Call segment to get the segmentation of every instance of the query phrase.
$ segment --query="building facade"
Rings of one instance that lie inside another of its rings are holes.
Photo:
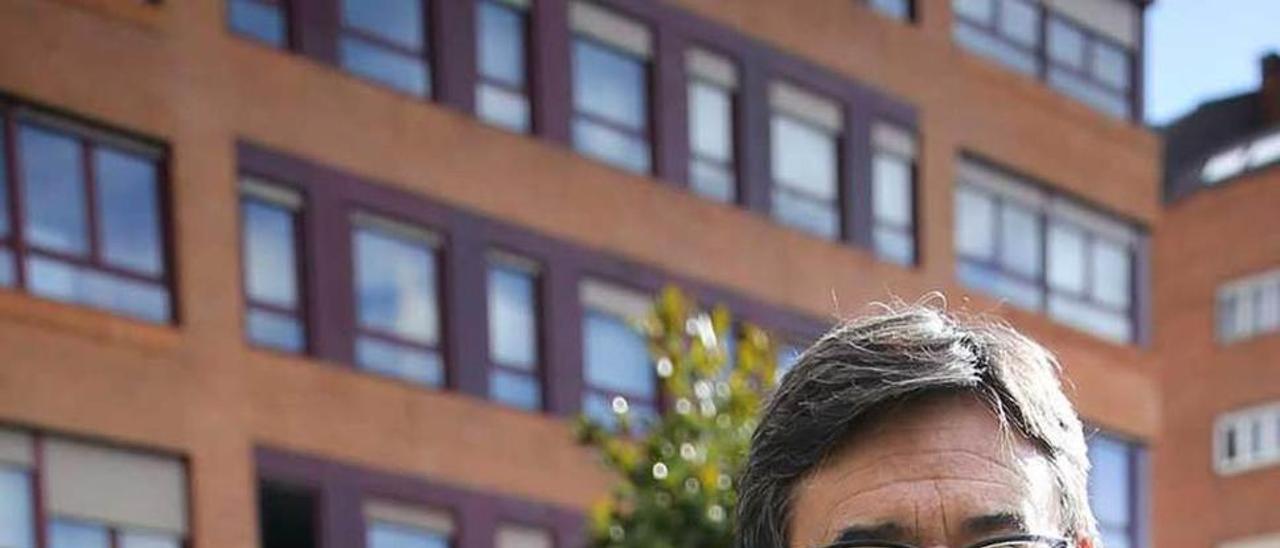
[[[638,336],[626,324],[665,283],[677,283],[775,334],[786,357],[839,316],[862,312],[864,303],[942,291],[954,309],[999,315],[1055,350],[1092,434],[1094,502],[1108,547],[1152,546],[1150,457],[1164,448],[1157,330],[1152,327],[1151,234],[1162,214],[1159,138],[1140,126],[1144,3],[1121,0],[824,0],[819,2],[572,0],[12,0],[0,4],[0,184],[0,501],[0,544],[23,547],[578,546],[586,509],[608,490],[608,477],[571,437],[568,419],[581,413],[606,419],[621,400],[638,415],[660,412],[657,382]]]
[[[1263,58],[1260,90],[1209,102],[1163,129],[1168,140],[1166,193],[1169,203],[1157,240],[1155,289],[1161,323],[1156,345],[1161,350],[1165,382],[1164,445],[1189,449],[1181,454],[1156,452],[1156,467],[1173,482],[1157,482],[1154,494],[1162,503],[1161,521],[1169,525],[1156,536],[1161,545],[1184,546],[1263,547],[1280,545],[1280,510],[1275,503],[1280,480],[1280,387],[1275,365],[1280,358],[1280,255],[1280,223],[1274,215],[1280,205],[1280,58],[1273,54]],[[1214,511],[1206,512],[1202,501],[1213,501]]]

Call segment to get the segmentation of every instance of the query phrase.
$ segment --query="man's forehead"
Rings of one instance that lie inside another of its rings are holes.
[[[955,523],[1000,517],[1007,526],[1015,518],[1037,523],[1052,513],[1056,518],[1054,481],[1047,460],[1026,440],[1006,434],[992,411],[972,396],[947,396],[917,402],[876,418],[876,423],[860,430],[840,449],[796,487],[795,526],[808,522],[810,536],[820,533],[824,542],[846,525],[899,524],[911,530],[938,526],[929,522],[950,517]]]

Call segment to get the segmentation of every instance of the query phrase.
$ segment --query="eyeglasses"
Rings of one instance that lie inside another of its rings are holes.
[[[999,537],[985,540],[971,545],[965,548],[1070,548],[1071,542],[1066,538],[1025,534]],[[918,548],[911,545],[893,542],[870,540],[851,541],[839,542],[826,546],[825,548]]]

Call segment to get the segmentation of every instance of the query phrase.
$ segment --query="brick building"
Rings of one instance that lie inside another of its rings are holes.
[[[1162,530],[1156,536],[1161,545],[1262,548],[1280,545],[1280,508],[1276,504],[1280,490],[1280,379],[1275,366],[1280,355],[1276,334],[1280,329],[1280,221],[1276,215],[1280,200],[1280,58],[1274,54],[1263,58],[1260,90],[1212,101],[1164,128],[1167,139],[1166,194],[1169,204],[1156,238],[1155,271],[1156,315],[1161,318],[1155,344],[1164,357],[1161,368],[1166,378],[1163,445],[1189,449],[1183,452],[1156,452],[1155,464],[1160,473],[1153,495],[1160,501]],[[1213,511],[1206,510],[1205,501],[1211,501]]]
[[[676,282],[797,346],[868,301],[943,290],[954,307],[1003,316],[1059,353],[1080,410],[1093,428],[1094,500],[1109,547],[1151,546],[1151,516],[1175,515],[1181,501],[1152,500],[1150,460],[1164,449],[1158,346],[1177,332],[1153,329],[1151,234],[1162,216],[1160,140],[1140,125],[1145,2],[1121,0],[828,0],[799,2],[690,0],[6,0],[0,4],[0,285],[0,492],[0,545],[24,547],[192,547],[577,546],[584,510],[607,490],[608,479],[570,437],[567,419],[581,412],[604,417],[619,396],[637,413],[656,412],[656,380],[627,321],[663,283]],[[1155,534],[1160,546],[1194,545]]]

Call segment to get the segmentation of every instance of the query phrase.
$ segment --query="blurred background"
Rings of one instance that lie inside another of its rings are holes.
[[[0,0],[0,357],[0,546],[7,548],[575,547],[585,544],[593,505],[608,493],[614,477],[573,436],[573,418],[654,417],[668,407],[644,334],[634,329],[664,285],[682,286],[701,306],[723,305],[734,317],[719,339],[729,350],[750,325],[764,330],[780,373],[813,336],[872,303],[942,292],[950,309],[1000,316],[1055,351],[1090,433],[1091,493],[1107,548],[1276,548],[1280,538],[1280,0]]]

